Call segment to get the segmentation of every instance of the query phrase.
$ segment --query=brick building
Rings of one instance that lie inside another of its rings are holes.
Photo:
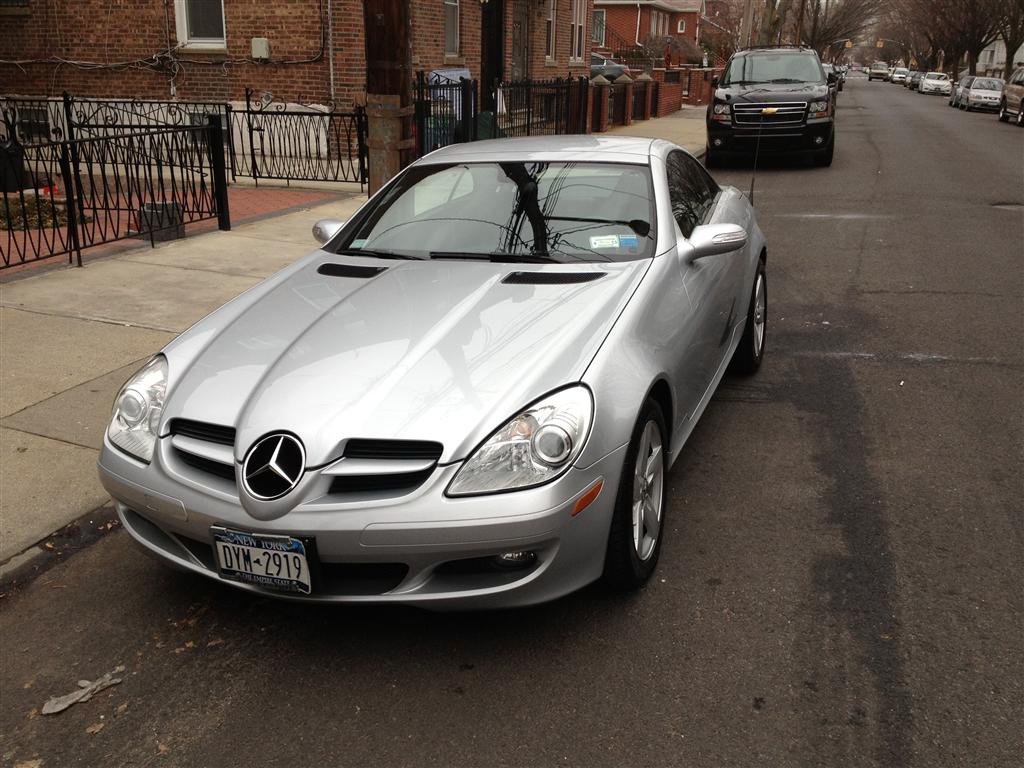
[[[593,44],[595,48],[610,51],[629,46],[642,46],[657,38],[675,38],[684,43],[685,50],[694,50],[700,43],[701,18],[704,11],[704,0],[594,0],[594,29]]]
[[[335,104],[344,109],[359,101],[365,90],[365,59],[361,0],[5,0],[0,3],[0,94],[55,95],[67,90],[81,96],[195,100],[242,100],[247,86],[280,100]],[[593,0],[412,0],[413,68],[465,70],[487,84],[500,80],[588,75]]]

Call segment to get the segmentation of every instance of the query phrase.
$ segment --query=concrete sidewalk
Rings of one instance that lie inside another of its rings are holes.
[[[109,501],[97,478],[95,464],[117,389],[141,364],[175,336],[221,304],[315,248],[310,226],[319,218],[348,218],[366,197],[354,193],[346,199],[236,227],[232,232],[211,232],[151,247],[147,245],[104,258],[88,260],[85,267],[49,270],[0,284],[0,572],[9,570],[39,551],[34,546],[61,528]],[[703,109],[688,108],[673,115],[614,129],[611,133],[669,139],[698,154],[705,147]]]

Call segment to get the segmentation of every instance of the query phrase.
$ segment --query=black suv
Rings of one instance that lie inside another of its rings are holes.
[[[812,152],[816,165],[831,166],[834,151],[835,73],[826,76],[816,51],[805,47],[782,46],[744,49],[733,54],[718,82],[706,117],[708,140],[704,164],[711,168],[721,156],[729,154],[753,155],[760,134],[760,153]]]

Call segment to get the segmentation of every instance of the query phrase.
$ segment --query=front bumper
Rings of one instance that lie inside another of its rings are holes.
[[[203,493],[195,484],[182,484],[163,466],[159,448],[151,466],[138,462],[105,443],[99,462],[99,474],[128,533],[147,551],[166,563],[254,593],[306,602],[415,604],[431,608],[492,608],[520,606],[549,601],[576,590],[597,579],[603,570],[607,538],[626,446],[621,447],[584,470],[574,468],[554,482],[538,488],[477,497],[447,498],[443,493],[460,465],[438,466],[430,478],[413,491],[393,499],[336,503],[321,498],[302,504],[276,520],[256,520],[222,488]],[[211,525],[247,532],[286,535],[313,540],[316,560],[312,595],[294,595],[221,578],[216,567]],[[494,567],[491,558],[500,552],[531,550],[537,555],[534,563],[519,569]],[[598,499],[576,516],[571,515],[575,503],[598,479],[605,483]]]
[[[971,107],[975,109],[988,109],[994,111],[998,111],[1000,107],[1000,103],[998,99],[984,100],[969,99],[967,103]]]
[[[758,133],[761,133],[759,153],[766,154],[802,152],[826,149],[833,139],[834,127],[834,119],[830,117],[805,120],[801,125],[758,128],[708,121],[708,145],[715,153],[753,155],[758,142]]]

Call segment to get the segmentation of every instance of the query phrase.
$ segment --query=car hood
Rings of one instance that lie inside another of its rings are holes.
[[[977,89],[971,89],[969,92],[970,96],[983,96],[997,98],[1001,97],[1001,91],[996,90],[984,89],[985,90]]]
[[[509,417],[553,389],[579,379],[650,265],[650,260],[603,264],[549,265],[494,263],[483,261],[390,261],[334,257],[322,252],[270,288],[240,297],[193,327],[167,348],[169,377],[163,424],[177,417],[236,427],[235,458],[241,460],[255,441],[269,432],[286,431],[297,435],[306,446],[307,466],[317,467],[337,458],[348,438],[431,440],[444,444],[441,463],[460,459]],[[327,276],[317,271],[324,262],[386,268],[372,278]],[[539,273],[550,281],[553,273],[600,277],[586,282],[534,284]],[[521,282],[507,282],[511,273],[522,273]]]
[[[819,84],[783,84],[767,86],[763,85],[739,86],[731,86],[717,89],[715,97],[719,101],[765,103],[773,103],[795,101],[808,101],[818,98],[826,98],[829,93],[829,88],[825,83]]]

